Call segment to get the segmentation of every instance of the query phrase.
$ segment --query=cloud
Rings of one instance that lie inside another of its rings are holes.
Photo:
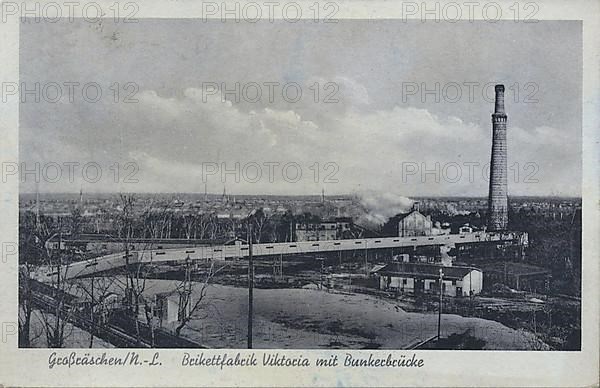
[[[353,84],[362,102],[342,110],[333,109],[326,120],[308,119],[303,111],[305,106],[282,109],[275,106],[245,108],[201,89],[187,88],[177,97],[164,97],[151,89],[138,93],[139,102],[135,104],[97,105],[84,121],[93,131],[66,130],[71,136],[53,139],[53,147],[43,147],[41,143],[47,136],[26,135],[25,157],[38,158],[32,149],[54,154],[44,157],[65,160],[83,157],[86,146],[109,167],[111,160],[122,163],[133,161],[139,165],[140,184],[134,187],[146,191],[203,191],[202,166],[214,162],[222,169],[238,169],[242,177],[236,180],[234,174],[226,175],[224,179],[213,177],[209,189],[220,191],[223,185],[238,193],[315,194],[324,186],[329,193],[345,193],[368,190],[406,195],[486,195],[488,183],[484,178],[484,165],[488,163],[491,146],[491,129],[467,122],[456,116],[439,116],[426,109],[395,106],[390,109],[364,109],[362,103],[368,103],[368,95],[358,83],[345,79],[346,84]],[[577,143],[566,131],[546,126],[530,129],[509,126],[509,164],[519,163],[516,170],[519,179],[509,182],[511,194],[543,194],[551,191],[573,193],[577,182],[571,179],[579,161],[574,157],[579,151]],[[285,179],[282,167],[291,163],[300,166],[302,178],[295,183]],[[250,182],[243,177],[244,167],[255,164],[261,166],[262,180]],[[268,178],[268,163],[279,164],[275,171],[276,179]],[[455,174],[449,165],[460,167],[461,179],[455,182],[450,180]],[[76,107],[67,105],[65,115],[82,115]],[[523,180],[533,172],[527,163],[536,163],[535,180]],[[468,163],[478,163],[474,176],[470,177]],[[407,177],[407,167],[417,165],[418,172]],[[115,185],[100,188],[105,191],[115,190]],[[46,133],[53,133],[53,128],[45,128]]]
[[[579,22],[536,23],[519,28],[509,23],[482,26],[462,25],[449,28],[433,23],[408,25],[391,20],[348,20],[337,24],[302,23],[283,31],[279,23],[235,24],[149,19],[139,23],[97,26],[81,22],[28,24],[21,29],[20,82],[97,82],[104,88],[104,98],[96,105],[82,102],[54,104],[21,104],[20,109],[21,160],[56,159],[98,159],[107,165],[139,157],[139,174],[148,190],[186,191],[198,186],[191,178],[185,179],[186,171],[195,170],[204,162],[301,162],[304,178],[296,185],[260,183],[237,187],[241,190],[305,194],[319,192],[323,185],[329,193],[368,189],[411,195],[485,195],[488,185],[477,168],[477,179],[468,181],[464,163],[488,163],[491,139],[490,115],[493,104],[482,100],[478,86],[472,102],[463,87],[463,98],[456,103],[431,99],[402,101],[402,83],[415,82],[430,91],[434,83],[502,81],[507,87],[508,131],[510,173],[519,172],[517,181],[509,183],[510,194],[579,194],[581,189],[581,27]],[[208,81],[227,84],[270,81],[302,83],[304,98],[299,103],[232,103],[216,98],[203,99],[201,85]],[[139,85],[138,104],[112,102],[115,81],[122,86],[131,81]],[[463,166],[463,179],[456,183],[433,179],[451,162]],[[324,103],[328,81],[338,85],[337,103]],[[402,166],[414,162],[420,170],[411,181],[403,179]],[[536,183],[525,182],[527,162],[537,163]],[[539,103],[520,103],[528,95],[527,83],[539,85],[534,97]],[[109,191],[120,186],[107,181],[93,189]],[[441,170],[422,179],[421,172],[435,169],[438,162]],[[319,83],[319,98],[316,103],[310,86]],[[326,162],[334,162],[338,169],[324,170]],[[314,166],[317,161],[319,173],[315,183]],[[334,182],[323,182],[330,173]],[[414,39],[404,39],[408,30]],[[495,41],[493,49],[484,43]],[[511,90],[518,99],[508,98]]]

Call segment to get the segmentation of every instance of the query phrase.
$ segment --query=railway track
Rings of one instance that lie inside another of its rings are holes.
[[[95,336],[104,340],[119,348],[151,348],[150,344],[131,335],[125,331],[113,325],[99,325],[75,310],[70,304],[63,303],[60,309],[60,313],[67,321],[75,326],[88,332],[93,332]],[[56,314],[57,305],[58,303],[54,298],[36,291],[32,291],[32,300],[35,306],[51,314]]]
[[[75,296],[31,279],[31,294],[34,305],[38,308],[52,314],[57,314],[58,303],[57,299],[62,301],[59,313],[70,323],[106,341],[119,348],[206,348],[195,342],[174,335],[160,328],[152,328],[145,323],[132,318],[124,311],[115,311],[107,322],[100,324],[102,318],[98,316],[92,320],[88,311],[82,312],[73,304],[77,300]],[[139,337],[137,334],[139,329]]]

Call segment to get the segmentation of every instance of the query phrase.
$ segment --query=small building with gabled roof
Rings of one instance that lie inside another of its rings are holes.
[[[399,220],[398,227],[398,237],[404,237],[427,236],[432,235],[432,221],[430,216],[426,216],[421,213],[417,210],[414,210],[406,214],[401,215]]]
[[[380,289],[384,290],[415,294],[424,293],[438,293],[440,286],[440,269],[442,272],[442,291],[445,296],[466,296],[479,294],[483,288],[483,274],[480,269],[472,267],[444,266],[440,265],[415,263],[398,262],[387,265],[376,272],[379,277],[379,281]]]

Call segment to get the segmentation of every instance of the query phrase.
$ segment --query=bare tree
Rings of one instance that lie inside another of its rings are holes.
[[[63,244],[63,220],[59,218],[58,222],[57,231],[49,238],[44,240],[47,267],[51,269],[50,284],[52,288],[52,302],[49,311],[41,309],[41,317],[46,337],[48,347],[55,348],[60,348],[65,345],[65,341],[72,329],[68,333],[66,329],[72,314],[71,307],[67,304],[73,284],[68,281],[69,259],[65,246]],[[57,244],[50,244],[50,240],[58,234],[58,240]]]
[[[252,221],[254,224],[253,233],[256,243],[260,243],[265,229],[267,225],[270,221],[271,217],[265,213],[263,209],[258,209],[254,216],[253,215]]]
[[[143,313],[151,332],[151,346],[154,346],[154,339],[155,323],[153,317],[153,302],[144,296],[147,283],[147,278],[152,266],[152,253],[153,243],[148,243],[137,247],[135,252],[136,262],[131,264],[130,259],[135,256],[130,249],[130,234],[125,234],[124,238],[126,263],[125,268],[126,279],[124,284],[127,309],[135,325],[136,338],[139,344],[142,340],[139,319],[141,314],[140,307],[143,306]],[[157,208],[152,204],[143,212],[144,236],[148,233],[150,238],[154,240],[162,238],[170,233],[172,221],[172,214],[169,202]],[[126,230],[131,229],[127,226],[133,224],[134,220],[133,210],[136,202],[135,198],[131,196],[121,195],[121,200],[123,209],[121,222]]]
[[[182,219],[184,228],[185,236],[188,240],[191,239],[191,238],[196,227],[196,224],[197,218],[195,214],[187,214],[182,217]]]
[[[216,299],[208,300],[207,293],[209,286],[215,276],[228,266],[224,265],[216,268],[215,263],[211,260],[202,282],[192,282],[192,269],[189,257],[186,261],[186,271],[184,279],[178,286],[176,290],[179,295],[180,304],[179,311],[178,324],[175,329],[175,335],[179,337],[183,328],[194,319],[202,319],[207,317],[199,315],[201,311],[207,312],[210,307],[214,307]]]
[[[77,281],[77,287],[81,290],[89,300],[88,306],[90,317],[90,328],[89,348],[93,347],[95,337],[100,330],[108,324],[110,317],[114,310],[110,302],[110,297],[114,295],[113,288],[115,281],[115,277],[101,277],[92,277],[88,279],[84,279]]]
[[[31,347],[33,341],[38,338],[44,333],[40,330],[36,331],[32,330],[31,324],[33,313],[35,310],[33,302],[31,265],[26,263],[19,266],[19,301],[18,324],[19,335],[18,339],[19,347],[24,348]]]
[[[197,216],[196,226],[195,230],[198,230],[199,234],[199,238],[202,239],[206,238],[211,227],[212,227],[213,219],[213,215],[209,213],[202,213]]]
[[[133,304],[133,294],[134,283],[132,265],[130,261],[130,241],[133,236],[133,226],[134,208],[136,200],[134,195],[120,194],[121,212],[118,218],[118,231],[119,235],[123,240],[125,251],[125,271],[126,275],[125,298],[127,307],[131,311]]]
[[[63,347],[66,339],[70,334],[68,322],[71,318],[71,307],[68,302],[72,296],[69,292],[72,286],[68,279],[69,262],[73,259],[63,240],[63,235],[72,233],[74,227],[79,221],[73,221],[76,215],[65,219],[59,218],[55,221],[41,214],[38,208],[34,217],[32,213],[25,216],[23,221],[20,225],[20,251],[19,290],[19,320],[20,346],[30,346],[32,340],[40,333],[31,333],[31,327],[33,313],[38,311],[36,304],[40,305],[39,315],[42,326],[41,330],[46,339],[47,347]],[[33,279],[33,265],[41,272],[48,274],[46,285],[39,285],[45,288],[44,292],[34,290],[37,281]]]
[[[40,216],[34,216],[33,212],[28,212],[20,219],[19,232],[19,312],[18,316],[19,342],[19,347],[27,347],[31,346],[31,340],[30,336],[31,326],[31,319],[34,308],[33,304],[32,285],[32,266],[29,262],[30,259],[39,264],[43,256],[44,250],[36,233],[40,227]]]

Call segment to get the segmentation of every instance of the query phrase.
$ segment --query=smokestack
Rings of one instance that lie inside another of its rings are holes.
[[[507,118],[504,108],[504,85],[495,85],[495,110],[492,116],[492,147],[490,169],[490,179],[488,205],[488,230],[493,231],[507,230],[508,218],[507,156],[506,128]]]

